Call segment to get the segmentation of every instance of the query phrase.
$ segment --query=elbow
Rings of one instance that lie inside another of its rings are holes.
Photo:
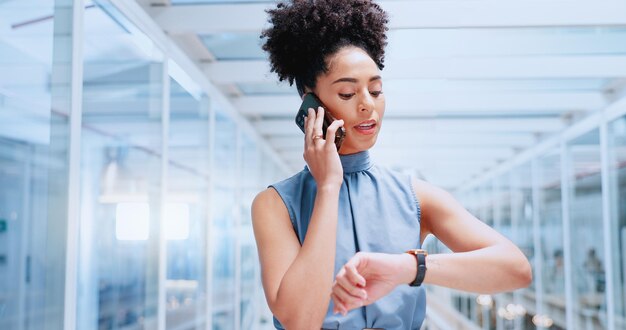
[[[281,325],[287,330],[296,329],[306,329],[319,330],[322,326],[322,322],[314,322],[311,318],[304,315],[296,316],[298,315],[282,315],[282,317],[276,316]]]
[[[527,288],[531,284],[533,279],[533,275],[532,268],[528,260],[524,256],[516,268],[516,272],[515,277],[517,280],[518,288]]]
[[[289,310],[282,308],[278,308],[275,310],[272,309],[273,314],[283,327],[288,330],[295,329],[315,329],[319,330],[322,326],[324,316],[320,317],[315,317],[314,313],[310,313],[305,311],[295,310]]]

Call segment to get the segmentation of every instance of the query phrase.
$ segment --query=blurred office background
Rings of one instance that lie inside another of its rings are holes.
[[[272,329],[260,281],[260,273],[250,216],[250,204],[257,191],[302,169],[301,133],[292,121],[299,100],[294,88],[277,82],[260,47],[259,32],[267,25],[264,11],[273,1],[151,0],[0,0],[0,329]],[[451,191],[473,214],[511,239],[522,249],[533,265],[534,279],[530,288],[497,295],[478,295],[429,286],[426,329],[626,329],[626,1],[452,1],[379,1],[391,17],[384,81],[388,104],[382,133],[372,153],[375,162],[419,177]],[[430,253],[451,252],[432,236],[425,244]]]

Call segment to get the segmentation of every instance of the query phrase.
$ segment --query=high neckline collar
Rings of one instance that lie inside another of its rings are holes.
[[[367,170],[372,166],[370,159],[369,153],[368,149],[354,154],[343,155],[339,155],[342,165],[344,173],[350,173]]]

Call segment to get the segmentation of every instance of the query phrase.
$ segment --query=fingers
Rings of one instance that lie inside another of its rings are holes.
[[[335,305],[333,312],[336,313],[340,313],[344,315],[349,311],[353,309],[363,307],[366,303],[366,293],[364,289],[360,296],[354,296],[349,293],[345,290],[341,286],[336,284],[333,288],[331,296]]]
[[[347,314],[348,310],[347,308],[341,299],[333,292],[332,291],[331,296],[334,305],[333,310],[333,314],[341,313],[341,314],[345,316]]]
[[[322,107],[318,107],[314,123],[313,132],[313,136],[322,136],[322,132],[323,132],[322,128],[324,117],[324,108]]]
[[[333,146],[334,146],[335,136],[337,130],[344,125],[344,121],[342,120],[336,120],[327,128],[326,137],[326,141],[330,141]]]
[[[352,295],[357,296],[361,296],[366,283],[365,279],[358,273],[354,267],[346,265],[342,269],[336,276],[336,282]]]
[[[308,111],[308,115],[305,119],[305,145],[309,144],[314,134],[314,131],[313,131],[316,115],[315,111],[311,108],[309,108]]]
[[[358,273],[354,264],[350,265],[346,264],[338,273],[332,289],[333,298],[336,304],[335,312],[339,312],[345,315],[349,310],[363,306],[367,300],[367,292],[363,288],[365,287],[366,283],[365,279]]]
[[[349,294],[349,293],[339,286],[334,286],[331,296],[335,305],[333,312],[336,313],[340,313],[346,315],[348,311],[353,310],[351,309],[359,308],[365,305],[365,299],[359,297],[355,297]]]

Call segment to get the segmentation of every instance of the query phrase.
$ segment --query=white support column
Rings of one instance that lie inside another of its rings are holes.
[[[566,307],[566,329],[574,329],[574,315],[575,309],[573,305],[575,303],[574,299],[573,284],[573,272],[571,244],[570,213],[570,180],[574,177],[569,175],[571,161],[567,147],[567,142],[564,138],[560,143],[561,165],[561,185],[562,207],[562,216],[564,236],[564,263],[565,285]]]
[[[66,252],[64,305],[63,326],[65,330],[71,330],[76,329],[77,308],[78,256],[80,210],[80,180],[81,140],[83,81],[83,42],[84,20],[84,0],[73,0],[71,40],[72,44],[71,62],[70,105],[70,127],[68,183],[68,210]]]
[[[616,192],[611,189],[610,172],[610,164],[608,124],[606,116],[602,116],[600,124],[601,169],[602,195],[602,214],[604,239],[605,281],[605,291],[607,302],[607,308],[608,330],[615,330],[615,304],[614,295],[615,281],[613,269],[612,246],[614,236],[611,232],[611,220],[612,215],[610,202],[612,194]]]
[[[169,59],[165,54],[163,61],[161,81],[162,85],[161,124],[162,122],[161,139],[162,146],[161,169],[160,209],[158,243],[159,250],[158,257],[158,287],[157,330],[166,330],[166,292],[167,270],[167,249],[165,207],[167,201],[168,181],[169,146],[170,98]]]
[[[543,251],[541,238],[539,206],[540,202],[540,191],[539,186],[540,182],[539,177],[539,170],[538,157],[534,157],[531,162],[532,201],[533,205],[533,232],[534,258],[534,263],[535,295],[535,303],[536,315],[544,316],[543,303],[543,294],[544,290],[543,285]],[[544,327],[539,327],[538,325],[537,329],[544,329]]]

